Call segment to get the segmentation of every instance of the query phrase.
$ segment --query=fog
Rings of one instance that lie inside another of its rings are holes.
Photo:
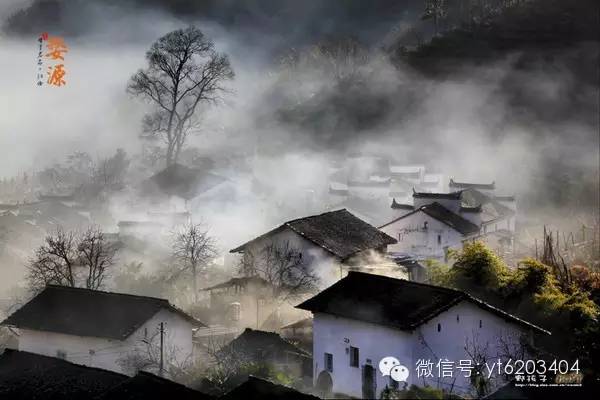
[[[595,46],[559,51],[551,68],[535,64],[536,56],[516,52],[480,65],[448,66],[453,72],[435,78],[401,63],[395,65],[375,48],[362,68],[365,77],[357,87],[338,87],[318,68],[308,65],[294,72],[293,79],[283,84],[277,61],[282,49],[298,46],[302,32],[295,28],[293,44],[288,37],[272,35],[249,28],[225,27],[212,20],[179,17],[157,9],[130,9],[96,3],[90,5],[78,20],[77,30],[85,33],[64,37],[69,49],[65,56],[66,87],[36,87],[37,35],[3,35],[0,39],[0,177],[8,178],[59,163],[73,151],[85,151],[98,158],[112,155],[117,148],[124,148],[132,157],[141,153],[141,119],[149,106],[126,94],[127,81],[137,69],[145,67],[144,53],[159,36],[192,23],[214,40],[216,49],[229,55],[236,75],[224,103],[203,109],[203,132],[189,139],[188,145],[218,162],[217,172],[223,175],[237,188],[237,204],[224,210],[217,202],[193,211],[193,219],[206,221],[224,251],[288,219],[304,215],[304,194],[325,189],[330,162],[344,160],[349,153],[363,152],[392,158],[399,163],[419,163],[460,181],[496,182],[500,194],[516,194],[533,213],[537,205],[550,218],[547,223],[559,223],[562,213],[572,212],[573,202],[565,206],[542,201],[560,186],[552,177],[566,174],[567,181],[579,179],[597,195],[598,161],[597,89],[592,82],[582,80],[562,60],[571,60],[579,53],[588,61],[597,57]],[[114,221],[144,219],[146,208],[139,203],[137,212],[127,204],[127,191],[109,199]],[[281,114],[295,97],[302,120],[281,118]],[[271,188],[268,198],[256,198],[251,189],[253,178]],[[0,15],[6,16],[30,2],[11,1],[3,4]],[[585,209],[596,204],[596,199],[580,199]],[[533,59],[525,69],[516,65],[530,55]],[[142,171],[135,179],[145,179],[156,171]],[[235,160],[242,165],[230,165],[224,160]],[[114,224],[104,227],[109,231],[117,230]]]

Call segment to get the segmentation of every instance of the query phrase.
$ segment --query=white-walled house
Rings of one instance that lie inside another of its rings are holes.
[[[388,252],[409,255],[417,259],[430,259],[445,260],[449,249],[461,249],[463,240],[479,233],[479,226],[447,208],[443,205],[436,201],[421,206],[383,225],[379,229],[398,240],[396,244],[388,246]]]
[[[423,182],[425,174],[426,169],[425,165],[390,165],[390,172],[392,179],[401,179],[411,183],[417,185]]]
[[[467,370],[457,368],[475,364],[469,353],[479,352],[490,360],[505,357],[507,348],[517,354],[522,350],[522,339],[533,341],[533,333],[550,334],[548,332],[460,291],[398,279],[352,271],[345,278],[297,307],[313,312],[313,376],[316,389],[327,394],[333,393],[360,398],[380,398],[381,392],[386,386],[403,389],[403,383],[397,384],[389,376],[385,376],[378,370],[379,362],[386,357],[394,357],[409,370],[407,385],[427,385],[465,394],[473,392]],[[428,364],[432,363],[432,376],[418,376],[417,363]],[[442,373],[449,365],[445,360],[452,363],[453,373],[452,377]],[[492,386],[503,384],[502,378],[494,375]]]
[[[388,245],[396,243],[395,239],[353,215],[345,209],[341,209],[320,214],[288,221],[276,228],[257,237],[229,251],[233,253],[241,253],[248,262],[264,257],[264,251],[271,246],[275,246],[281,249],[285,248],[299,252],[303,263],[307,263],[320,279],[320,283],[325,286],[343,277],[342,265],[350,265],[356,260],[375,252],[383,255],[388,251]]]
[[[466,188],[461,191],[461,203],[463,207],[470,208],[480,208],[479,218],[481,227],[481,233],[484,234],[502,230],[514,233],[516,229],[517,210],[515,196],[496,196],[478,188]]]
[[[150,345],[153,352],[159,348],[161,323],[163,328],[163,338],[165,363],[182,365],[193,359],[192,328],[205,326],[164,299],[70,287],[49,285],[44,290],[2,322],[1,325],[10,327],[18,333],[18,350],[43,355],[61,358],[74,363],[125,373],[134,373],[130,360],[138,356],[147,359],[153,358],[147,353]]]
[[[451,180],[451,186],[467,187],[455,192],[445,193],[413,192],[413,205],[399,203],[394,199],[390,208],[397,213],[395,218],[380,226],[381,230],[397,239],[398,243],[388,248],[389,252],[410,256],[416,259],[433,259],[444,262],[448,249],[460,249],[465,241],[480,240],[502,253],[512,250],[514,232],[516,228],[516,205],[512,196],[492,197],[480,191],[479,187],[493,187],[495,184],[483,184],[457,183]]]

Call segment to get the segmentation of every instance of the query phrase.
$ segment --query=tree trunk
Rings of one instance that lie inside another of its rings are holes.
[[[175,162],[173,148],[174,147],[170,144],[169,143],[167,147],[166,160],[166,166],[168,167],[174,164]]]
[[[196,265],[192,265],[193,284],[194,298],[194,303],[197,304],[198,302],[198,298],[197,279],[197,272]]]

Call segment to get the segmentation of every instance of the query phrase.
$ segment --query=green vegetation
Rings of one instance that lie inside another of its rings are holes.
[[[455,265],[451,268],[435,264],[429,265],[432,283],[462,290],[518,316],[551,331],[553,335],[539,338],[540,353],[550,354],[552,358],[562,358],[574,361],[578,359],[586,380],[590,382],[599,376],[600,368],[600,329],[598,319],[600,308],[597,302],[598,297],[592,295],[598,292],[598,273],[580,265],[576,269],[578,278],[569,283],[561,283],[551,268],[534,259],[526,259],[520,262],[516,268],[509,268],[504,262],[481,242],[466,243],[462,250],[454,254]]]
[[[218,396],[223,394],[238,386],[248,379],[248,375],[264,379],[272,382],[276,384],[299,388],[300,383],[298,379],[293,375],[266,363],[262,364],[238,360],[232,365],[226,365],[218,363],[207,370],[200,374],[200,380],[196,382],[188,382],[191,386],[211,394]]]

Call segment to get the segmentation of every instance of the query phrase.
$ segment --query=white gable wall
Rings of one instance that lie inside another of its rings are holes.
[[[376,394],[378,399],[382,389],[389,384],[389,377],[383,377],[378,369],[378,364],[381,359],[387,356],[394,356],[407,366],[412,360],[412,341],[410,333],[387,327],[321,313],[315,313],[313,321],[313,376],[315,386],[319,375],[324,369],[325,353],[333,354],[333,372],[330,373],[333,379],[333,386],[332,391],[360,398],[362,397],[362,367],[366,364],[372,365],[376,370]],[[351,367],[349,350],[350,346],[359,348],[359,367]]]
[[[453,378],[447,377],[439,380],[439,387],[449,389],[454,380],[453,391],[465,394],[471,392],[470,380],[458,368],[460,360],[471,360],[465,349],[467,337],[471,344],[474,340],[480,346],[489,345],[485,353],[491,362],[495,362],[499,354],[499,338],[511,338],[514,342],[524,331],[520,326],[509,322],[468,302],[461,302],[411,332],[323,313],[315,313],[313,323],[313,373],[315,386],[319,375],[325,368],[325,353],[333,354],[333,370],[331,374],[333,382],[333,391],[358,398],[362,397],[362,369],[365,364],[371,364],[376,370],[376,397],[379,398],[382,390],[390,383],[390,378],[381,374],[378,368],[380,359],[389,356],[396,357],[400,363],[408,368],[410,373],[407,383],[423,386],[423,378],[417,376],[416,366],[419,358],[433,363],[433,377],[426,380],[428,385],[438,387],[438,375],[437,364],[440,359],[447,359],[454,362],[453,369]],[[359,368],[350,366],[349,346],[357,347],[359,351]],[[495,384],[499,386],[502,382],[499,377]],[[436,331],[439,323],[442,331]]]
[[[19,350],[47,356],[56,357],[61,353],[66,353],[66,360],[74,363],[116,371],[120,371],[119,366],[115,363],[116,357],[115,355],[128,350],[128,343],[123,341],[101,338],[70,335],[52,332],[23,329],[19,329],[18,346]],[[96,354],[90,354],[91,349]]]
[[[246,251],[251,252],[255,257],[259,257],[263,248],[269,245],[274,244],[278,246],[284,246],[289,242],[290,248],[296,249],[302,253],[303,260],[310,263],[321,280],[321,286],[325,287],[333,283],[341,278],[338,259],[329,252],[287,227],[277,232],[271,234],[257,240],[246,247]]]
[[[142,341],[147,331],[149,337],[156,331],[160,322],[164,322],[166,331],[165,340],[165,349],[172,350],[178,361],[182,362],[192,354],[192,325],[181,316],[170,311],[163,309],[141,326],[131,335],[123,340],[73,335],[44,331],[25,329],[19,329],[18,350],[54,357],[58,357],[59,352],[66,354],[66,360],[75,363],[120,372],[125,372],[117,361],[139,349],[143,352],[146,346]],[[156,336],[156,343],[158,343],[159,336]]]
[[[483,222],[481,227],[482,233],[487,233],[494,232],[500,230],[506,230],[514,232],[516,228],[515,219],[515,215],[508,215],[492,220]]]
[[[164,322],[164,343],[165,359],[174,357],[177,364],[182,364],[187,361],[192,361],[193,357],[192,330],[193,326],[189,321],[180,315],[167,309],[162,309],[133,333],[127,340],[133,345],[146,349],[146,345],[141,341],[146,339],[146,331],[148,339],[155,335],[154,340],[155,345],[159,346],[160,335],[158,335],[160,323]]]
[[[399,241],[397,244],[388,245],[388,252],[394,252],[407,253],[421,258],[443,260],[445,256],[445,248],[449,248],[460,249],[462,245],[463,235],[449,226],[433,218],[421,211],[418,211],[379,229]],[[427,228],[425,229],[425,222],[427,222]]]
[[[520,326],[509,322],[471,303],[463,301],[424,324],[414,333],[414,357],[413,368],[416,364],[418,359],[430,360],[433,364],[433,378],[428,378],[428,384],[448,390],[454,385],[454,391],[465,393],[471,391],[470,379],[465,377],[465,373],[457,370],[460,360],[471,360],[465,349],[466,345],[471,353],[474,348],[478,348],[488,356],[490,363],[495,362],[502,352],[499,346],[500,339],[517,343],[520,336],[524,332]],[[438,378],[437,364],[440,359],[447,359],[454,362],[453,377]],[[438,323],[441,327],[438,333]],[[416,370],[410,372],[416,374]]]

